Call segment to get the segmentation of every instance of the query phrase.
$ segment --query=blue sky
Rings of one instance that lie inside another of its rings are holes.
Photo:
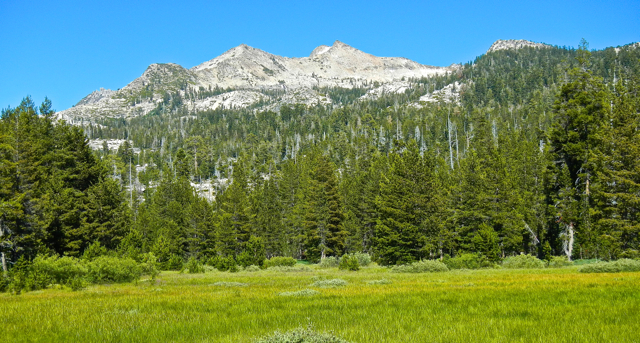
[[[48,96],[57,110],[66,109],[94,90],[104,87],[117,90],[142,74],[149,64],[171,62],[190,68],[215,57],[227,50],[243,43],[278,55],[297,57],[307,56],[318,45],[330,45],[337,39],[363,51],[379,56],[402,56],[424,64],[442,66],[469,61],[483,54],[496,39],[523,39],[563,46],[577,46],[581,38],[585,38],[593,50],[640,41],[640,1],[470,1],[263,1],[118,1],[34,1],[0,0],[0,108],[14,107],[28,94],[38,103]]]

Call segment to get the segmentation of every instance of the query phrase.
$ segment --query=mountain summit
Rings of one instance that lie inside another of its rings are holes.
[[[210,92],[188,105],[190,109],[206,110],[222,106],[245,107],[260,101],[264,103],[275,102],[266,91],[286,92],[284,96],[276,100],[281,103],[332,104],[331,98],[317,92],[318,87],[339,87],[343,88],[370,87],[375,83],[384,84],[406,79],[427,77],[444,74],[455,70],[457,66],[445,67],[426,66],[402,57],[378,57],[364,52],[337,40],[331,46],[321,45],[312,51],[309,57],[291,58],[276,55],[242,44],[227,51],[215,58],[189,69],[172,63],[150,65],[142,75],[118,91],[104,90],[91,93],[72,108],[58,113],[58,117],[73,122],[81,122],[103,117],[114,117],[127,118],[147,114],[158,106],[168,94],[179,94],[183,96],[188,92],[202,92],[213,89],[230,90],[226,93]]]
[[[494,42],[487,52],[488,53],[500,50],[507,50],[511,49],[514,50],[526,47],[541,48],[549,48],[552,46],[545,44],[541,43],[537,43],[526,40],[500,40],[500,39]]]

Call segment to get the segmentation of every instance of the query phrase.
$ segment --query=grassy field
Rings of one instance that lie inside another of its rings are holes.
[[[573,267],[564,269],[455,271],[429,274],[407,274],[391,273],[385,268],[365,268],[357,272],[345,272],[335,269],[285,273],[268,271],[231,273],[218,272],[194,275],[164,272],[155,281],[144,280],[136,284],[96,285],[78,292],[62,289],[51,289],[15,296],[0,293],[0,342],[248,342],[277,330],[285,331],[311,323],[317,331],[332,331],[337,335],[354,343],[383,342],[640,342],[640,273],[581,274]],[[339,278],[349,282],[346,286],[326,288],[311,285],[316,281]],[[316,290],[319,294],[308,296],[286,296],[279,293],[306,290]],[[371,284],[367,282],[383,279],[390,281],[386,284]]]

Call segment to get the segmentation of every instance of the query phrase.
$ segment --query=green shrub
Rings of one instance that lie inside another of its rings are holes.
[[[355,252],[357,253],[352,254],[357,260],[359,265],[362,267],[365,267],[369,265],[372,261],[371,256],[367,253]]]
[[[207,264],[214,267],[220,271],[237,271],[236,262],[232,256],[226,257],[214,256],[208,260]]]
[[[75,285],[71,288],[76,288],[86,276],[88,271],[87,268],[82,261],[76,258],[67,256],[60,257],[54,256],[49,256],[37,255],[32,264],[32,270],[37,273],[48,275],[51,283],[71,286],[70,284],[72,281]]]
[[[521,254],[523,255],[510,256],[504,259],[502,263],[502,267],[509,269],[537,269],[545,267],[545,262],[531,255],[527,255]]]
[[[354,256],[349,254],[341,257],[339,265],[339,269],[341,270],[358,271],[360,268],[358,261],[358,259]]]
[[[77,291],[84,289],[86,285],[86,282],[84,278],[79,277],[75,277],[67,281],[66,285],[72,289],[70,290]]]
[[[375,280],[367,281],[366,283],[370,285],[384,285],[391,284],[392,282],[392,281],[385,279],[381,279],[379,280]]]
[[[149,275],[153,281],[156,277],[160,273],[159,270],[158,259],[153,253],[149,252],[141,255],[141,261],[140,267],[141,265],[143,275]]]
[[[265,268],[274,267],[292,267],[296,264],[296,260],[290,257],[283,257],[278,256],[270,258],[264,261],[264,266]]]
[[[310,325],[307,329],[300,328],[284,333],[277,331],[273,334],[269,336],[258,339],[255,343],[289,343],[287,342],[296,343],[350,343],[332,334],[315,332]]]
[[[333,256],[328,256],[330,257],[326,257],[323,259],[321,259],[318,265],[321,268],[334,268],[339,266],[339,259]]]
[[[121,258],[106,256],[101,256],[87,263],[88,272],[87,279],[93,283],[129,282],[138,280],[143,272],[142,268],[132,259],[128,258]]]
[[[0,274],[0,293],[5,292],[8,290],[10,282],[10,280],[7,276]]]
[[[579,268],[578,271],[584,273],[606,273],[629,272],[635,272],[640,271],[640,261],[629,259],[620,259],[620,260],[608,262],[602,262],[591,264],[584,265]]]
[[[332,279],[330,280],[323,280],[317,281],[311,284],[311,287],[330,288],[332,288],[345,286],[349,283],[347,281],[340,279]]]
[[[184,266],[182,270],[183,271],[185,271],[190,274],[203,273],[205,272],[203,265],[195,258],[191,257]]]
[[[247,267],[243,270],[246,272],[256,272],[261,270],[260,267],[253,265],[251,265]]]
[[[635,259],[639,259],[640,257],[640,253],[638,250],[628,249],[627,249],[619,255],[619,258]]]
[[[391,269],[392,272],[409,273],[420,273],[441,272],[445,272],[449,270],[447,266],[443,263],[437,260],[422,260],[420,261],[405,265],[396,266]]]
[[[107,255],[107,251],[106,247],[101,246],[101,244],[97,241],[87,247],[85,250],[82,256],[83,259],[88,260],[92,260],[100,256]]]
[[[177,271],[182,269],[183,265],[183,258],[180,256],[176,254],[172,254],[169,259],[166,263],[165,266],[167,270],[172,270]]]
[[[489,268],[493,267],[493,263],[491,263],[487,257],[479,253],[465,253],[457,256],[453,258],[449,258],[445,257],[442,262],[450,269],[470,269]]]
[[[203,268],[205,273],[211,273],[219,271],[216,268],[209,265],[204,265]]]
[[[61,257],[53,256],[38,255],[31,263],[22,258],[11,271],[9,279],[2,278],[3,288],[9,289],[16,293],[47,288],[51,284],[57,284],[67,286],[74,290],[79,290],[85,287],[87,283],[126,282],[138,280],[141,275],[150,275],[154,276],[158,273],[153,264],[143,263],[139,264],[131,258],[121,258],[103,255],[96,257],[92,261],[66,256]]]
[[[549,261],[548,266],[552,268],[557,268],[569,266],[573,265],[573,263],[572,262],[568,260],[566,256],[552,256]]]
[[[310,289],[305,289],[303,290],[298,291],[282,292],[278,294],[281,296],[292,296],[296,297],[305,296],[311,296],[316,295],[321,293],[317,291]]]
[[[30,282],[28,280],[30,276],[31,264],[28,260],[21,256],[16,262],[9,272],[9,276],[10,280],[9,289],[12,293],[20,294],[22,290],[29,291]]]

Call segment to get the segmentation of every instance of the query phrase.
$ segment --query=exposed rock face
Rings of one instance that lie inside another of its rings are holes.
[[[377,99],[386,94],[400,94],[406,91],[412,87],[411,83],[404,81],[395,81],[388,83],[384,84],[379,87],[369,90],[366,94],[361,97],[361,100],[373,100]]]
[[[337,40],[332,46],[322,45],[313,50],[309,57],[289,58],[271,54],[244,44],[229,50],[221,55],[188,70],[176,64],[153,64],[138,78],[118,91],[100,89],[90,94],[73,107],[57,114],[58,118],[74,123],[86,122],[96,118],[112,117],[129,118],[147,114],[156,108],[170,94],[184,95],[188,92],[216,89],[234,89],[226,93],[213,95],[184,104],[193,111],[219,108],[243,108],[260,102],[267,109],[276,109],[284,103],[297,103],[326,105],[333,103],[330,98],[315,91],[314,87],[371,87],[374,82],[382,83],[382,88],[373,91],[367,98],[372,98],[386,92],[403,92],[408,85],[401,83],[403,79],[428,77],[454,71],[458,66],[438,67],[423,65],[405,58],[387,57],[377,57],[361,51]],[[269,90],[284,93],[280,98],[262,93]]]
[[[188,105],[189,110],[201,111],[220,108],[245,108],[263,99],[269,99],[271,98],[259,92],[251,91],[243,91],[233,91],[210,97],[200,100]]]
[[[524,40],[498,40],[494,42],[487,52],[488,53],[500,50],[504,50],[513,49],[513,50],[518,49],[525,47],[542,48],[549,48],[552,46],[545,44],[539,43],[535,43],[530,41]]]
[[[442,101],[446,103],[459,103],[460,99],[460,91],[463,84],[456,82],[447,85],[441,89],[427,94],[420,97],[419,102],[437,102]]]

